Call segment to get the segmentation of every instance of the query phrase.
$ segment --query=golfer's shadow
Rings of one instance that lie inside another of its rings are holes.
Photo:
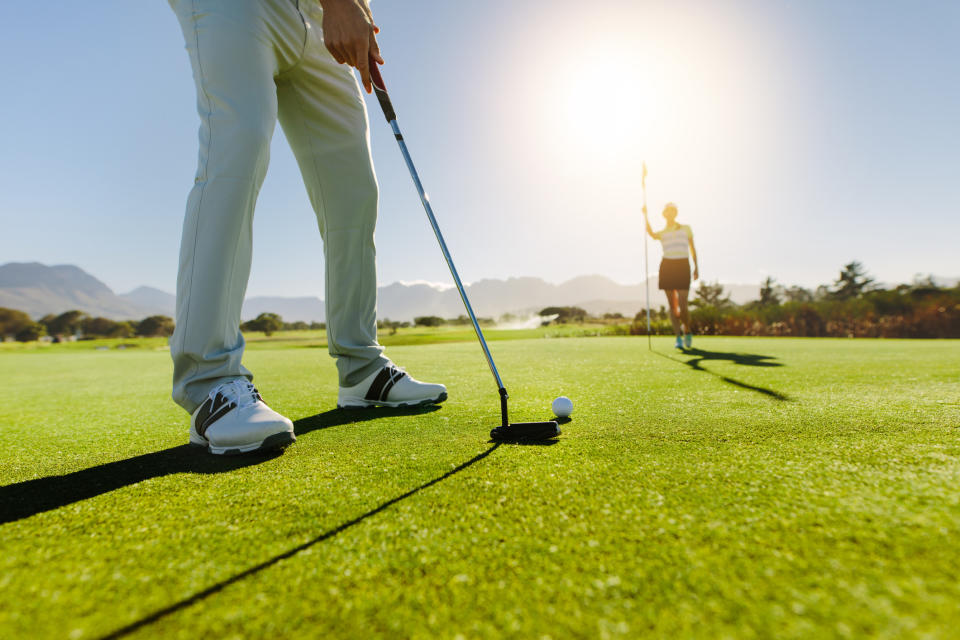
[[[318,544],[330,539],[380,513],[392,506],[459,473],[483,460],[494,452],[502,444],[494,443],[488,448],[455,467],[427,481],[392,498],[383,501],[364,512],[320,533],[310,540],[275,555],[245,570],[225,578],[194,594],[174,602],[165,607],[138,619],[102,637],[101,640],[115,640],[129,635],[170,615],[192,606],[219,592],[233,584],[259,573]],[[323,428],[333,424],[326,424],[316,428]],[[326,414],[322,414],[313,418],[319,418]]]
[[[277,457],[281,452],[258,453],[235,456],[213,456],[200,447],[186,444],[65,474],[29,480],[0,487],[0,525],[75,503],[153,478],[182,473],[219,474],[262,463]],[[383,408],[359,410],[332,410],[298,420],[294,423],[296,435],[301,436],[315,430],[387,417],[422,414],[438,410],[438,406],[431,406],[408,409]]]
[[[693,358],[685,360],[656,351],[653,352],[669,359],[686,365],[695,370],[708,373],[731,385],[762,394],[780,401],[791,401],[788,396],[775,390],[747,383],[706,369],[701,365],[706,361],[726,361],[741,365],[756,367],[783,367],[782,363],[774,361],[776,357],[763,355],[731,352],[716,352],[699,349],[684,349],[681,354],[694,356]]]

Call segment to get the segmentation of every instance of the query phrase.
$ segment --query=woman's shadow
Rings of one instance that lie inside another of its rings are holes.
[[[707,361],[726,361],[741,365],[756,367],[783,367],[783,363],[775,362],[775,356],[730,352],[718,352],[699,349],[683,349],[681,353],[695,357],[685,360],[657,351],[653,352],[674,361],[679,362],[696,370],[708,373],[733,386],[759,393],[780,401],[791,401],[787,395],[772,389],[747,383],[706,369],[701,365]]]
[[[217,474],[263,463],[280,455],[281,451],[247,454],[236,456],[212,456],[201,447],[186,444],[61,475],[33,479],[0,487],[0,525],[97,496],[153,478],[182,473]],[[333,410],[297,420],[294,425],[296,435],[301,436],[312,431],[347,424],[382,418],[429,413],[440,408],[435,405],[410,409],[399,409]]]

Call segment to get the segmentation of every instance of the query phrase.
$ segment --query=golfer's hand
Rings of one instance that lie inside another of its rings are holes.
[[[374,24],[371,12],[366,0],[319,0],[323,10],[322,28],[326,47],[339,63],[346,64],[359,70],[363,85],[367,93],[373,91],[369,65],[371,56],[377,63],[384,64],[375,35],[380,29]]]
[[[695,267],[693,272],[693,276],[692,276],[695,281],[699,279],[699,274],[698,267]]]

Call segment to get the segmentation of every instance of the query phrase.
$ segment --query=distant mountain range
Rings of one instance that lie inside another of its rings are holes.
[[[96,315],[112,318],[145,318],[142,308],[132,300],[117,295],[103,283],[76,266],[68,265],[47,266],[37,263],[8,263],[0,267],[0,306],[23,311],[36,318],[49,313],[60,313],[74,308]]]
[[[35,318],[78,308],[91,315],[119,319],[140,319],[152,315],[174,316],[175,298],[173,294],[149,287],[140,287],[119,296],[101,281],[73,265],[48,266],[38,263],[8,263],[0,267],[0,306],[23,311]],[[580,306],[595,315],[618,312],[630,317],[642,309],[645,292],[644,284],[621,285],[601,275],[589,275],[554,284],[532,277],[481,280],[466,287],[477,316],[498,318],[507,313],[527,317],[548,306]],[[398,282],[378,288],[378,317],[408,322],[416,316],[432,315],[451,318],[464,314],[457,289]],[[325,321],[325,302],[317,297],[251,297],[244,300],[242,319],[248,320],[263,312],[279,313],[286,321]],[[759,298],[759,285],[724,284],[726,291],[734,302],[740,304]],[[650,285],[653,308],[665,302],[652,277]],[[938,282],[950,283],[949,279],[936,278]]]

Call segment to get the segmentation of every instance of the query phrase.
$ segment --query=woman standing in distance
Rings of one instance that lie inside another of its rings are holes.
[[[699,277],[697,255],[690,226],[676,222],[677,208],[674,203],[666,203],[662,214],[667,222],[665,228],[657,233],[652,230],[647,215],[647,209],[644,204],[643,210],[647,233],[653,238],[661,242],[663,249],[663,257],[659,269],[658,287],[664,291],[668,299],[670,316],[676,336],[676,349],[692,348],[692,332],[688,307],[688,298],[691,279],[690,267],[688,257],[692,254],[694,266],[692,277],[695,281]]]

